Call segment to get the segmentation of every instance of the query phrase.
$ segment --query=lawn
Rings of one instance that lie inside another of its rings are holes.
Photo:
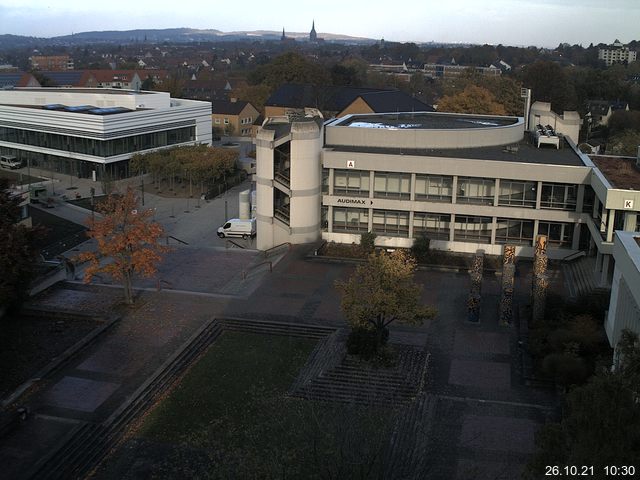
[[[98,472],[97,478],[135,478],[140,475],[161,478],[251,478],[366,478],[380,469],[383,451],[387,444],[392,416],[390,411],[340,404],[321,403],[288,397],[286,392],[314,346],[314,341],[296,338],[229,332],[225,332],[182,380],[180,384],[145,417],[120,450],[107,460]]]

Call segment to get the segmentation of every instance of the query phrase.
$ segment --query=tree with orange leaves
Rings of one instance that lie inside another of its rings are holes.
[[[157,271],[157,265],[162,259],[162,254],[167,252],[168,248],[161,245],[159,241],[164,232],[162,226],[151,219],[153,211],[149,209],[145,210],[138,210],[138,200],[133,190],[129,188],[124,195],[112,195],[96,209],[103,215],[90,220],[87,235],[97,241],[97,250],[93,252],[85,252],[79,255],[78,260],[90,262],[84,273],[84,282],[89,283],[96,274],[105,273],[122,282],[126,304],[133,304],[132,279],[136,274],[148,277],[153,276]]]

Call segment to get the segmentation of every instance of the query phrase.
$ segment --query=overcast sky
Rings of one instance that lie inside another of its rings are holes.
[[[280,30],[284,27],[288,32],[308,32],[314,19],[318,33],[328,32],[396,41],[488,43],[492,44],[554,46],[562,42],[584,44],[611,43],[618,37],[623,43],[640,38],[640,0],[373,0],[288,0],[270,1],[190,0],[174,1],[152,0],[110,0],[101,2],[84,0],[0,0],[0,33],[48,37],[95,30],[119,30],[185,27],[222,30],[226,32],[242,30]]]

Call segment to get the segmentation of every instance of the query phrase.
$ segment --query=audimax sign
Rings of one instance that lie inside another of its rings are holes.
[[[342,198],[338,198],[336,201],[337,204],[348,205],[360,206],[373,205],[373,200],[367,199],[362,199]]]

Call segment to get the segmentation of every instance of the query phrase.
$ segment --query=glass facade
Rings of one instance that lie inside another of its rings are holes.
[[[0,141],[15,143],[53,149],[63,152],[70,152],[84,154],[104,158],[118,155],[134,153],[139,151],[195,141],[195,127],[186,127],[151,133],[107,140],[102,140],[26,130],[4,127],[0,127]]]
[[[333,231],[336,232],[355,233],[368,232],[368,220],[369,216],[368,209],[341,208],[335,207],[333,209]]]
[[[373,232],[380,235],[408,237],[409,229],[409,212],[404,211],[386,210],[373,210]]]
[[[537,182],[532,182],[512,180],[507,180],[501,179],[500,181],[498,205],[503,206],[517,206],[531,208],[535,208],[536,204],[536,194]]]
[[[410,199],[410,185],[411,175],[409,174],[385,172],[376,172],[374,179],[374,197],[379,198]]]
[[[447,214],[437,214],[417,212],[414,214],[413,227],[413,234],[415,238],[423,234],[432,239],[436,239],[449,240],[451,216]]]
[[[336,169],[334,172],[334,187],[333,192],[337,195],[362,196],[369,197],[370,180],[368,171],[350,170],[342,170]]]
[[[434,201],[451,203],[452,199],[453,181],[453,177],[447,176],[421,175],[416,175],[415,194],[415,200],[421,200]]]
[[[576,185],[549,183],[542,183],[541,202],[541,208],[546,209],[556,209],[574,211],[576,210],[577,189]]]
[[[538,235],[546,235],[548,239],[548,244],[552,246],[563,248],[571,248],[573,237],[574,225],[569,223],[544,222],[540,221],[538,229]]]
[[[482,243],[491,244],[491,238],[492,218],[490,217],[455,215],[454,238],[455,241]]]
[[[533,245],[533,240],[534,222],[530,220],[509,219],[503,218],[497,218],[496,238],[495,240],[497,244],[499,244]]]
[[[495,183],[494,179],[469,177],[459,177],[458,182],[457,203],[483,204],[488,205],[493,205],[494,199]]]

